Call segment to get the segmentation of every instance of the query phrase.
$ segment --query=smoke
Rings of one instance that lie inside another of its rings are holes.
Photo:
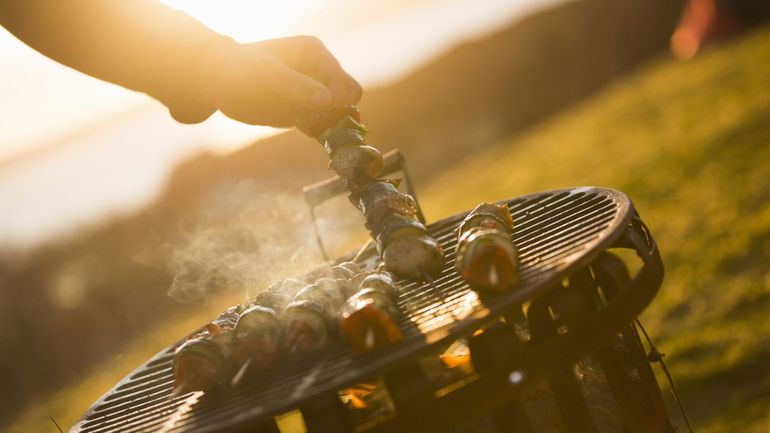
[[[172,246],[168,261],[168,268],[174,278],[167,294],[179,302],[187,302],[203,298],[218,292],[237,290],[253,295],[277,279],[306,272],[323,262],[310,222],[309,211],[300,193],[290,193],[260,188],[253,180],[220,185],[204,196],[189,228],[181,230],[180,239]],[[344,231],[326,218],[319,221],[325,239],[333,239],[338,242],[345,238]]]

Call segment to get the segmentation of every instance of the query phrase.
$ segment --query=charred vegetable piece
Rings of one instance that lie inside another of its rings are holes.
[[[384,161],[380,152],[376,149],[367,145],[357,145],[351,144],[337,148],[329,164],[329,168],[338,173],[341,178],[350,179],[363,176],[370,177],[376,177],[382,172],[384,165]]]
[[[323,145],[330,158],[329,167],[338,173],[343,179],[366,178],[373,178],[380,174],[384,165],[383,157],[378,150],[365,144],[364,137],[367,131],[365,127],[349,115],[345,115],[336,124],[316,137]]]
[[[377,273],[369,276],[362,281],[360,290],[348,300],[342,309],[340,328],[343,337],[353,353],[359,355],[367,353],[373,350],[391,345],[401,340],[403,336],[398,326],[396,318],[399,314],[397,306],[397,289],[390,275],[383,273]]]
[[[322,134],[318,139],[323,145],[329,157],[334,158],[340,149],[349,145],[358,146],[364,144],[364,137],[367,132],[366,128],[349,116],[341,118],[337,124]]]
[[[382,254],[386,269],[398,275],[421,281],[427,275],[435,278],[441,273],[444,263],[443,251],[436,240],[426,235],[420,236],[409,235],[399,236],[399,232],[394,232]]]
[[[320,278],[316,282],[303,288],[295,297],[292,301],[309,301],[318,304],[323,312],[330,317],[335,317],[337,312],[344,301],[356,289],[350,287],[350,283],[344,279]]]
[[[377,184],[354,194],[359,198],[359,206],[365,214],[368,227],[376,237],[379,249],[383,257],[386,269],[400,276],[416,279],[422,279],[427,275],[436,276],[442,271],[444,260],[443,251],[438,243],[430,237],[424,225],[415,218],[416,206],[412,197],[397,191],[393,185],[386,182],[377,182]]]
[[[359,265],[354,262],[348,261],[346,262],[342,262],[337,265],[338,266],[345,268],[351,271],[353,275],[356,275],[362,272],[362,270]]]
[[[257,294],[252,300],[252,305],[258,305],[264,307],[270,308],[277,312],[282,311],[299,291],[308,284],[298,279],[288,278],[279,281],[273,284],[266,289]]]
[[[351,287],[349,281],[342,279],[320,278],[314,283],[307,286],[298,293],[281,315],[281,319],[284,332],[284,349],[290,353],[306,353],[319,350],[325,345],[329,334],[333,329],[335,321],[344,302],[355,289]]]
[[[362,211],[366,218],[366,227],[374,233],[379,233],[386,224],[387,219],[394,215],[403,216],[413,220],[417,212],[417,207],[414,198],[407,194],[401,193],[392,183],[385,181],[376,181],[360,189],[356,194],[357,201],[356,206]],[[421,224],[415,220],[416,224]]]
[[[361,283],[359,288],[364,289],[372,289],[384,294],[395,304],[398,299],[398,290],[392,276],[386,272],[377,272],[367,276]]]
[[[330,125],[317,135],[315,136],[319,142],[325,146],[332,146],[326,149],[330,155],[333,153],[333,146],[341,144],[345,144],[351,141],[362,142],[364,137],[368,131],[361,121],[360,114],[355,107],[350,106],[339,109],[333,110],[325,122]],[[349,137],[352,133],[353,138],[347,138],[345,134],[339,134],[344,131]],[[335,119],[331,119],[334,115],[339,116]]]
[[[472,228],[462,234],[457,246],[456,261],[456,267],[464,279],[473,287],[498,291],[508,289],[516,285],[519,279],[517,253],[508,233],[498,229],[480,228]]]
[[[385,221],[383,229],[378,234],[376,238],[381,254],[386,249],[392,241],[402,238],[428,236],[427,229],[417,220],[401,215],[393,215]]]
[[[320,137],[324,132],[338,124],[341,118],[348,116],[360,124],[361,120],[360,112],[354,106],[348,106],[335,109],[325,113],[307,112],[301,114],[296,121],[298,128],[311,137]]]
[[[443,268],[444,260],[443,251],[438,243],[430,237],[424,226],[418,221],[398,215],[394,215],[386,221],[385,227],[377,238],[382,254],[386,269],[400,276],[404,276],[413,279],[422,279],[426,274],[433,277],[438,276]]]
[[[253,306],[242,313],[233,331],[233,350],[232,357],[237,369],[247,368],[251,371],[258,371],[269,367],[277,360],[281,331],[281,326],[276,313],[273,309],[261,306]]]
[[[378,247],[383,257],[386,269],[397,275],[413,279],[423,279],[426,274],[433,277],[438,276],[443,268],[444,262],[443,250],[437,242],[429,236],[426,228],[417,220],[400,215],[392,215],[383,223],[383,228],[377,236]]]
[[[277,292],[285,293],[292,297],[303,288],[308,284],[303,281],[295,278],[287,278],[279,281],[273,284],[266,289],[266,291]]]
[[[318,279],[328,278],[332,279],[336,279],[345,280],[352,278],[355,274],[351,269],[346,266],[339,265],[335,265],[327,268],[321,269]]]
[[[309,301],[300,300],[291,302],[282,313],[280,317],[284,337],[283,342],[283,350],[290,354],[302,354],[311,353],[319,350],[324,347],[328,339],[328,322],[325,317],[324,313],[318,305]]]
[[[222,383],[226,377],[227,371],[225,357],[221,350],[221,346],[211,339],[202,336],[188,340],[176,349],[173,357],[172,366],[174,375],[173,392],[178,395],[194,391],[207,391]]]
[[[359,287],[361,283],[365,278],[373,273],[373,271],[368,271],[366,272],[361,272],[357,274],[352,278],[349,281],[351,287]]]
[[[512,233],[514,223],[507,206],[493,203],[481,203],[472,210],[460,225],[458,229],[458,236],[474,227],[491,228],[502,230],[508,233]]]
[[[206,325],[206,330],[211,334],[216,335],[234,327],[243,308],[241,305],[237,305],[232,307],[231,307],[221,313],[216,318]]]
[[[271,290],[264,290],[255,296],[250,303],[250,307],[257,306],[269,308],[275,311],[282,311],[292,300],[293,296],[286,292]],[[304,282],[303,287],[306,285]]]

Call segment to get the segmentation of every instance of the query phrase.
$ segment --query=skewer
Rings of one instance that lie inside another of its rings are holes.
[[[298,337],[289,349],[290,354],[291,353],[296,353],[298,348],[305,342],[306,338],[307,338],[305,334],[303,334]]]
[[[367,349],[370,349],[374,347],[375,343],[375,337],[373,329],[369,328],[366,332],[365,341],[365,345]]]
[[[373,242],[373,238],[369,238],[366,243],[362,246],[352,259],[351,261],[355,263],[358,261],[365,252],[365,251],[369,249]]]
[[[245,374],[249,367],[252,361],[252,358],[250,358],[246,360],[233,377],[231,381],[231,386],[236,387],[240,382],[245,375]]]
[[[187,383],[187,381],[186,380],[177,386],[173,388],[171,396],[176,397],[185,393],[186,391],[184,390]]]
[[[323,258],[327,262],[331,261],[322,241],[319,228],[316,221],[316,217],[314,207],[310,205],[310,210],[311,222],[313,227],[316,240],[318,246]]]
[[[422,268],[420,268],[420,273],[422,274],[422,278],[430,285],[432,289],[438,293],[439,293],[436,285],[435,282],[428,272],[427,272]],[[443,294],[442,296],[442,301],[443,299]]]

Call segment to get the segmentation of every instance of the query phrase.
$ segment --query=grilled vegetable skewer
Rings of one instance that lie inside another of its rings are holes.
[[[418,280],[425,274],[437,276],[443,267],[444,257],[440,246],[429,234],[426,228],[416,217],[417,209],[414,198],[398,191],[396,182],[376,178],[381,172],[383,166],[381,154],[375,149],[365,144],[364,139],[367,130],[360,122],[360,115],[354,107],[344,107],[314,119],[306,119],[300,123],[303,131],[317,138],[324,146],[331,159],[330,167],[338,173],[351,191],[350,201],[362,211],[366,219],[366,226],[380,245],[380,252],[385,260],[386,268],[398,275]]]
[[[513,221],[507,207],[491,203],[482,203],[472,210],[460,225],[457,232],[458,236],[456,255],[456,269],[469,284],[476,288],[500,291],[512,288],[519,280],[517,252],[512,241]]]

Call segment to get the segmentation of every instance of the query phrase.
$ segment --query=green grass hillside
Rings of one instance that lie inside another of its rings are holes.
[[[664,59],[613,86],[587,102],[447,171],[421,191],[421,199],[432,217],[471,207],[480,200],[496,200],[541,190],[576,185],[608,186],[627,192],[652,231],[662,251],[667,274],[662,290],[642,317],[666,358],[698,432],[770,432],[770,272],[770,28],[713,49],[687,64]]]
[[[620,189],[630,195],[660,245],[667,271],[663,289],[642,318],[666,357],[698,432],[770,432],[770,320],[765,319],[770,306],[770,179],[770,28],[712,50],[690,63],[662,60],[623,80],[594,98],[520,136],[515,137],[446,171],[420,191],[420,199],[432,218],[469,208],[481,200],[495,200],[546,189],[579,185],[605,186]],[[122,356],[93,371],[90,378],[46,399],[21,415],[9,431],[28,432],[57,431],[47,416],[52,416],[61,424],[68,425],[118,379],[170,341],[210,317],[216,308],[180,317],[129,345]]]

